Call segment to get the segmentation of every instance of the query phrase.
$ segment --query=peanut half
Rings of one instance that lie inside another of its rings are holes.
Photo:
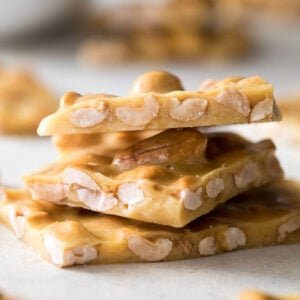
[[[207,142],[207,138],[205,135],[194,129],[186,129],[180,130],[176,129],[172,129],[163,132],[148,139],[139,142],[122,151],[118,152],[114,157],[113,164],[122,170],[132,169],[140,165],[153,164],[162,164],[166,165],[183,164],[190,164],[206,162],[205,153]]]

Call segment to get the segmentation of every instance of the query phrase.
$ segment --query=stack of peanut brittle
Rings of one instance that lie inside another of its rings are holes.
[[[185,91],[177,77],[167,72],[155,71],[140,76],[134,83],[129,96],[123,97],[101,94],[81,96],[75,93],[68,93],[63,96],[58,111],[41,122],[38,131],[40,135],[54,135],[53,142],[59,152],[57,160],[33,174],[25,176],[26,190],[3,189],[0,204],[0,218],[17,236],[44,258],[60,267],[86,263],[109,263],[175,260],[205,256],[240,249],[300,241],[300,184],[282,179],[283,173],[276,158],[274,144],[269,139],[254,143],[232,133],[220,132],[205,134],[204,127],[228,124],[236,124],[273,121],[280,118],[273,96],[273,86],[258,76],[246,78],[233,77],[218,81],[205,81],[197,91]]]
[[[129,2],[119,1],[119,5],[105,5],[92,9],[81,22],[86,37],[79,50],[79,58],[93,66],[100,64],[144,60],[156,61],[167,60],[184,61],[204,59],[219,60],[235,59],[249,54],[253,49],[253,43],[251,38],[243,28],[245,16],[244,5],[236,0],[221,0],[217,1],[205,0],[170,0],[166,1]]]

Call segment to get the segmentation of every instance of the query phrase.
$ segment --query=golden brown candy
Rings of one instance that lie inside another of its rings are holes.
[[[99,155],[94,150],[88,149],[78,155],[66,154],[60,160],[49,165],[34,174],[24,176],[24,180],[34,199],[50,201],[55,203],[81,207],[108,214],[117,215],[133,219],[177,227],[181,227],[198,217],[212,210],[219,204],[242,192],[267,183],[282,177],[283,173],[274,154],[275,148],[271,141],[267,140],[256,143],[252,143],[234,134],[224,133],[205,135],[194,129],[172,129],[133,144],[125,150],[119,150],[113,157],[111,153]]]
[[[177,90],[182,88],[179,79],[175,76],[166,72],[152,72],[142,75],[134,85],[132,95],[121,97],[100,94],[81,96],[77,94],[68,93],[62,98],[60,110],[42,120],[38,129],[39,135],[49,135],[108,132],[142,130],[159,130],[171,128],[177,128],[260,122],[266,122],[278,119],[278,113],[273,94],[273,86],[259,76],[244,78],[226,78],[222,80],[214,81],[213,86],[197,91],[191,91]]]
[[[284,181],[278,181],[270,185],[254,189],[236,197],[230,201],[217,207],[214,211],[194,221],[181,229],[134,221],[122,218],[95,213],[80,209],[57,205],[44,201],[33,201],[27,191],[13,190],[7,190],[0,203],[0,220],[31,248],[41,256],[50,262],[61,267],[89,263],[93,264],[104,263],[145,262],[167,260],[175,260],[207,256],[229,251],[278,244],[295,243],[300,241],[300,188],[299,183]]]

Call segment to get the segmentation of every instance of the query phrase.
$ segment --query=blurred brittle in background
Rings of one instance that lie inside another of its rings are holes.
[[[116,6],[100,7],[85,17],[84,27],[89,37],[85,41],[80,48],[79,55],[81,59],[92,64],[97,63],[106,63],[139,60],[183,60],[233,58],[248,53],[252,44],[251,39],[242,29],[242,10],[239,1],[233,0],[212,1],[208,0],[170,0],[172,1],[134,3],[123,3]]]
[[[6,296],[0,292],[0,300],[16,300],[18,299],[14,298]]]
[[[253,127],[248,129],[241,127],[241,130],[244,130],[246,134],[250,138],[262,138],[271,137],[277,145],[283,144],[294,147],[300,147],[300,94],[292,96],[284,97],[283,96],[282,100],[277,102],[278,106],[282,113],[283,117],[281,122],[277,124],[275,123],[271,123],[266,126],[263,124],[258,124]]]
[[[41,119],[53,112],[58,108],[58,102],[52,94],[43,86],[27,71],[19,69],[1,68],[0,71],[0,134],[34,134]]]
[[[295,294],[285,295],[277,295],[271,294],[256,290],[246,290],[239,296],[237,300],[300,300],[300,295],[299,293]]]
[[[279,0],[238,0],[240,5],[243,9],[244,14],[248,13],[248,14],[252,15],[251,19],[261,17],[271,19],[275,21],[287,21],[300,19],[300,0],[285,0],[287,1]]]
[[[300,92],[298,95],[286,97],[281,101],[277,104],[279,105],[283,115],[282,132],[277,132],[274,137],[276,139],[280,138],[280,136],[284,137],[287,139],[294,145],[300,146]]]
[[[262,139],[271,138],[278,147],[279,148],[285,147],[289,148],[298,149],[300,148],[300,93],[298,94],[283,97],[279,97],[279,101],[276,102],[282,114],[282,118],[281,122],[260,123],[254,124],[250,127],[241,125],[235,126],[229,126],[221,127],[219,131],[229,130],[240,134],[253,141],[257,141]],[[209,132],[210,128],[206,131]]]

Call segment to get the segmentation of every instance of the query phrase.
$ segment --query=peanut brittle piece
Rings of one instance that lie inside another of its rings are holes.
[[[0,134],[32,134],[36,132],[39,123],[41,119],[54,112],[58,107],[58,103],[53,95],[36,81],[29,73],[20,70],[6,69],[0,69]]]
[[[216,61],[230,59],[232,60],[248,54],[253,48],[253,41],[247,36],[233,30],[226,30],[225,32],[205,34],[206,33],[180,31],[178,32],[159,32],[155,33],[151,32],[134,33],[129,35],[122,36],[98,37],[91,37],[84,41],[80,47],[78,53],[79,59],[90,66],[121,63],[132,61],[163,60],[168,61],[177,60],[186,61],[203,60]]]
[[[43,258],[60,267],[89,263],[90,264],[136,262],[168,261],[207,256],[235,250],[279,244],[293,243],[300,242],[300,188],[299,183],[286,181],[278,181],[270,185],[250,190],[219,206],[212,212],[194,221],[181,229],[130,220],[118,217],[99,214],[90,211],[53,204],[47,201],[32,201],[29,192],[20,190],[11,190],[3,191],[0,203],[0,220],[8,227],[23,241]]]
[[[199,26],[206,27],[210,16],[211,6],[208,1],[188,0],[173,0],[171,1],[162,1],[158,3],[149,2],[145,3],[121,3],[117,6],[109,7],[102,7],[100,11],[96,10],[89,14],[84,23],[86,31],[93,35],[103,34],[117,36],[122,36],[134,33],[146,34],[150,32],[154,34],[157,32],[174,31],[184,31],[188,32],[197,30]]]
[[[24,176],[24,180],[34,199],[43,200],[65,205],[82,207],[95,211],[153,223],[181,227],[200,216],[209,212],[219,204],[246,190],[265,184],[277,178],[281,178],[283,174],[279,164],[274,154],[275,148],[271,140],[266,140],[256,143],[252,143],[236,135],[228,133],[219,133],[206,135],[194,129],[170,129],[159,134],[138,142],[123,150],[118,151],[113,157],[86,153],[54,162],[36,173]]]
[[[18,299],[14,298],[6,296],[0,292],[0,300],[16,300]]]
[[[271,121],[278,118],[278,111],[273,96],[273,86],[259,76],[244,78],[240,77],[228,78],[216,82],[211,86],[206,86],[198,91],[184,91],[180,80],[175,76],[169,73],[161,71],[153,71],[141,75],[133,84],[130,95],[126,97],[120,97],[101,94],[81,96],[75,93],[66,93],[61,100],[60,107],[57,112],[43,119],[39,126],[38,134],[45,135],[70,134],[141,130],[159,130],[171,128],[206,126],[243,123],[262,122]]]

